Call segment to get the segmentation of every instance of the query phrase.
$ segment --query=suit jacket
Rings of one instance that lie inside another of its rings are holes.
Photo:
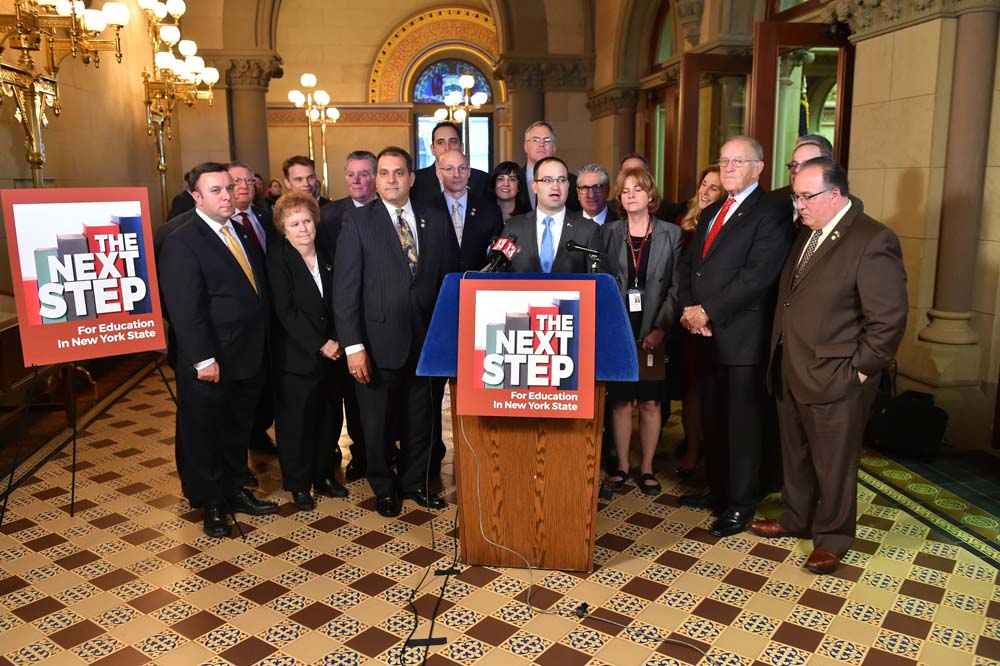
[[[459,246],[457,237],[454,232],[450,234],[451,248],[460,271],[477,271],[485,266],[489,259],[488,253],[492,240],[500,235],[504,225],[501,212],[498,206],[485,198],[474,196],[470,190],[464,212],[464,223],[462,244]],[[449,223],[449,229],[454,229],[450,211],[443,193],[440,193],[428,203],[444,213]]]
[[[182,214],[195,208],[195,203],[191,194],[187,189],[174,196],[172,200],[171,207],[166,217],[167,221]]]
[[[565,247],[568,240],[573,240],[582,245],[602,252],[606,250],[600,226],[576,213],[567,211],[564,221],[561,236],[553,262],[552,273],[589,273],[590,259],[584,253],[568,251]],[[511,217],[504,226],[503,235],[508,236],[516,234],[519,251],[513,258],[510,268],[511,272],[542,272],[539,254],[536,221],[536,213],[534,210],[523,215]]]
[[[449,248],[450,223],[440,211],[412,202],[417,228],[418,260],[416,273],[412,275],[395,228],[395,224],[382,201],[378,199],[363,207],[350,210],[344,215],[335,258],[334,305],[336,328],[342,347],[363,343],[374,368],[397,369],[419,356],[440,286],[446,273],[455,271],[457,265]]]
[[[266,208],[258,206],[256,203],[252,203],[250,207],[264,231],[265,235],[265,252],[269,250],[271,244],[283,238],[282,234],[278,232],[274,225],[272,211]],[[238,218],[238,213],[234,213],[233,218]],[[242,225],[237,223],[234,219],[234,224]]]
[[[318,352],[328,340],[336,340],[332,303],[333,287],[333,262],[325,248],[316,247],[317,259],[323,291],[321,295],[302,255],[283,237],[272,246],[267,255],[267,271],[270,284],[275,322],[270,349],[273,366],[276,370],[304,375],[319,373],[325,363],[332,363]]]
[[[857,371],[869,376],[876,375],[893,360],[905,330],[908,308],[905,270],[897,234],[852,206],[804,267],[793,288],[792,277],[812,230],[801,228],[782,270],[770,346],[772,369],[780,352],[783,371],[796,400],[808,404],[835,402],[859,385]],[[768,373],[769,389],[774,378]]]
[[[426,204],[433,202],[437,196],[441,194],[441,184],[436,173],[436,166],[432,165],[415,171],[415,181],[410,193],[411,199]],[[487,173],[471,167],[468,185],[469,193],[479,198],[487,196],[490,178]]]
[[[725,365],[752,365],[765,364],[778,276],[790,248],[794,231],[779,206],[759,185],[737,208],[719,232],[704,259],[702,255],[709,224],[724,204],[725,198],[709,206],[702,212],[697,229],[682,259],[680,295],[681,308],[700,304],[709,316],[718,363]]]
[[[317,236],[316,241],[317,247],[323,246],[332,258],[336,256],[336,242],[341,229],[343,214],[356,207],[349,196],[327,203],[320,208],[320,218],[317,228]]]
[[[526,175],[526,164],[520,164],[518,173],[519,183],[517,199],[525,208],[532,209],[530,196],[529,192],[530,188]],[[579,202],[578,194],[576,188],[576,175],[571,172],[568,174],[569,182],[569,191],[566,206],[568,210],[575,212],[579,212],[583,209]]]
[[[222,379],[251,379],[263,370],[270,313],[270,299],[263,255],[241,227],[236,227],[236,235],[246,251],[258,291],[253,288],[240,266],[223,241],[194,211],[189,211],[187,219],[178,222],[173,232],[163,238],[159,254],[160,287],[177,343],[177,372],[195,376],[194,364],[213,357],[218,361]]]
[[[678,307],[679,272],[683,241],[683,234],[677,225],[653,218],[652,239],[648,246],[649,257],[642,303],[643,310],[639,336],[643,339],[654,327],[669,332],[679,318]],[[625,236],[627,232],[625,219],[608,222],[601,228],[604,241],[608,249],[609,272],[616,277],[624,300],[627,296],[628,265],[632,260]]]

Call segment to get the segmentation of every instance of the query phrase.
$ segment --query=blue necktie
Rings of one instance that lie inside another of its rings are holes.
[[[543,221],[545,227],[542,237],[540,257],[540,263],[543,272],[547,273],[551,272],[554,259],[554,246],[553,237],[551,229],[553,218],[549,217],[545,217]]]

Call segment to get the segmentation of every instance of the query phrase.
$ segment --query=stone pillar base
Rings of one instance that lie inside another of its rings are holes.
[[[908,348],[899,358],[900,374],[933,388],[936,390],[948,387],[969,386],[978,386],[982,383],[979,378],[980,371],[981,349],[977,344],[965,345],[943,344],[918,341]]]
[[[928,314],[931,323],[919,333],[919,339],[926,342],[948,345],[975,345],[978,341],[978,337],[969,324],[973,316],[973,312],[952,312],[934,309],[929,309]]]
[[[948,445],[962,450],[981,449],[989,449],[992,445],[992,435],[990,425],[993,421],[993,414],[996,403],[997,387],[996,383],[940,388],[900,374],[898,381],[898,391],[915,390],[933,394],[937,406],[948,412],[949,418],[945,439]]]

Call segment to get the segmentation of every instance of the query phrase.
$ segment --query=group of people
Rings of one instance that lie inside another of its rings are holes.
[[[681,470],[691,470],[703,451],[708,490],[679,498],[680,504],[715,511],[711,532],[721,538],[748,529],[765,537],[812,536],[816,548],[805,566],[818,574],[833,571],[854,537],[856,469],[862,433],[881,370],[891,362],[906,326],[907,298],[899,241],[890,230],[865,215],[826,139],[812,134],[801,138],[792,156],[788,192],[766,193],[757,182],[765,166],[759,143],[739,135],[722,145],[718,162],[700,173],[698,190],[685,207],[663,202],[645,158],[633,153],[622,158],[614,184],[603,166],[590,163],[574,174],[558,156],[552,125],[539,120],[524,132],[525,163],[501,162],[489,173],[471,168],[456,125],[443,121],[432,132],[433,165],[416,171],[408,151],[390,145],[376,155],[362,149],[346,156],[344,172],[348,196],[333,202],[320,196],[313,161],[298,155],[283,163],[285,193],[273,202],[273,211],[253,205],[253,171],[241,163],[199,165],[189,174],[193,209],[172,219],[157,231],[156,252],[178,391],[177,462],[184,494],[204,511],[205,533],[218,537],[229,533],[228,513],[267,514],[278,510],[277,503],[258,500],[247,488],[246,451],[273,405],[283,485],[301,511],[315,508],[312,492],[341,497],[339,437],[344,416],[352,443],[347,479],[367,477],[380,515],[399,516],[403,499],[431,509],[445,506],[426,479],[438,477],[445,448],[440,434],[444,381],[416,377],[415,370],[441,283],[448,272],[481,269],[494,238],[517,235],[519,248],[508,269],[536,273],[587,273],[589,256],[566,249],[568,240],[603,254],[603,269],[617,278],[636,342],[636,354],[667,351],[672,382],[682,388],[687,449]],[[652,465],[662,426],[663,380],[609,384],[605,444],[615,454],[603,490],[622,491],[629,476],[650,496],[663,491]],[[778,412],[786,512],[776,521],[754,521],[760,460],[774,409]],[[639,465],[629,465],[634,405],[638,406]]]

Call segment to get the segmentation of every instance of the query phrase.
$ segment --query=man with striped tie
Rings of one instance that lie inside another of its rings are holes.
[[[806,161],[799,169],[794,184],[794,200],[803,224],[781,274],[772,335],[768,385],[777,399],[784,470],[784,513],[776,520],[753,521],[751,531],[767,538],[798,536],[813,539],[814,549],[804,566],[815,574],[833,573],[855,537],[858,463],[864,431],[883,369],[891,363],[905,331],[908,308],[906,278],[899,239],[891,230],[864,214],[849,196],[847,175],[843,168],[827,156]]]
[[[266,375],[265,355],[270,314],[270,303],[262,251],[244,228],[234,226],[234,184],[225,164],[208,162],[197,166],[191,172],[192,193],[196,206],[164,241],[158,255],[161,292],[176,340],[177,415],[180,446],[178,468],[184,492],[192,505],[203,508],[205,534],[218,538],[230,533],[226,512],[264,515],[278,511],[276,503],[259,501],[243,487],[246,471],[246,457],[254,416]]]
[[[445,503],[425,487],[431,446],[432,396],[430,379],[416,377],[415,371],[440,286],[446,273],[458,269],[449,235],[454,233],[446,216],[436,208],[426,207],[409,199],[414,176],[412,157],[400,147],[387,147],[377,156],[376,185],[380,198],[345,213],[336,248],[334,310],[337,330],[346,353],[349,371],[355,380],[366,443],[389,442],[388,423],[399,422],[401,446],[397,472],[392,469],[383,446],[366,446],[367,476],[376,497],[376,510],[385,517],[400,515],[402,498],[411,499],[423,507],[442,509]]]

